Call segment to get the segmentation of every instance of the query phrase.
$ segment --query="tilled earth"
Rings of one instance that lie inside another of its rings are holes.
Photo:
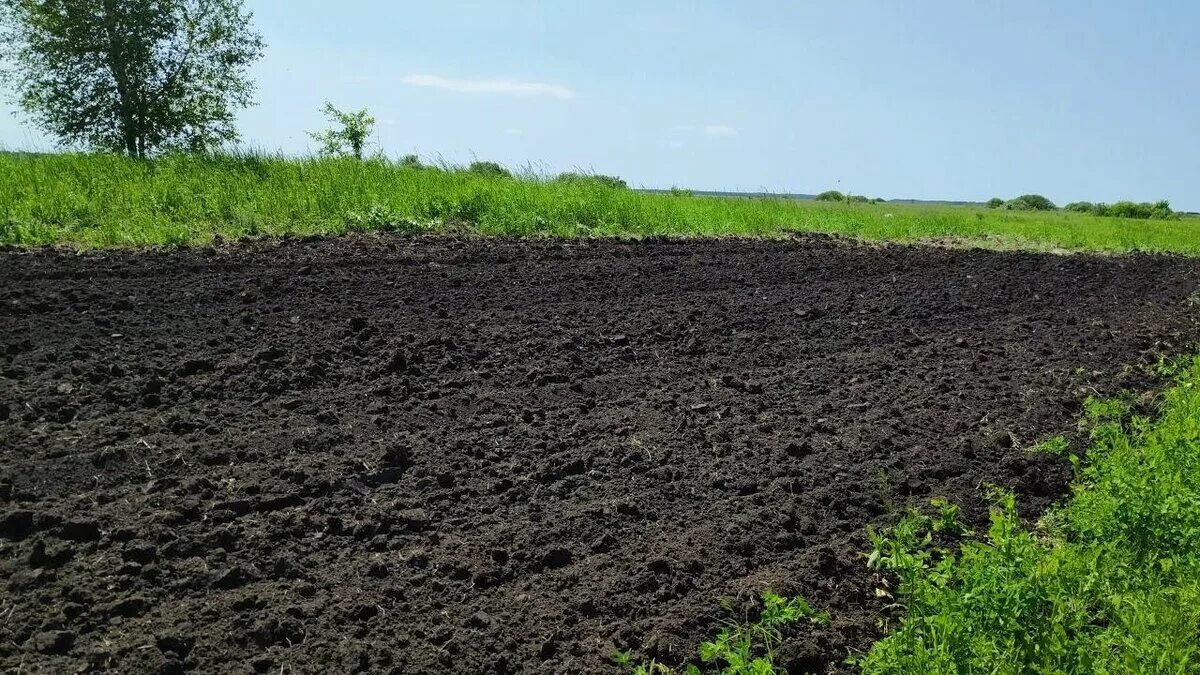
[[[903,506],[942,496],[961,503],[976,525],[984,518],[983,485],[1015,488],[1028,515],[1061,496],[1071,473],[1063,461],[1022,449],[1043,436],[1071,430],[1085,395],[1153,384],[1132,365],[1190,348],[1199,336],[1193,307],[1200,262],[1168,256],[1088,257],[853,245],[815,236],[788,241],[541,241],[393,237],[292,240],[170,252],[0,251],[0,668],[25,672],[605,672],[614,646],[678,664],[727,617],[719,598],[746,605],[764,588],[803,596],[832,615],[830,626],[795,630],[778,656],[791,672],[826,672],[869,645],[882,609],[864,561],[866,525],[887,523]]]

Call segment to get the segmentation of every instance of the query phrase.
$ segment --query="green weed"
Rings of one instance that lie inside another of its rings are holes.
[[[1045,515],[1039,528],[1031,529],[1019,519],[1012,493],[996,491],[987,537],[965,541],[956,552],[934,548],[934,519],[913,511],[886,532],[870,534],[874,548],[868,564],[895,579],[895,588],[885,587],[880,593],[897,599],[894,608],[904,610],[898,627],[857,662],[865,674],[968,673],[1200,673],[1200,360],[1198,356],[1179,369],[1175,385],[1166,392],[1158,420],[1132,417],[1129,399],[1089,400],[1086,407],[1092,443],[1067,503]]]
[[[774,651],[782,640],[781,629],[806,620],[818,626],[828,626],[829,618],[827,614],[814,608],[801,597],[786,598],[767,590],[761,595],[763,606],[758,620],[729,621],[713,640],[702,643],[699,648],[699,664],[688,664],[682,672],[688,675],[699,675],[704,672],[718,672],[722,675],[772,675],[781,672],[774,664]],[[614,663],[628,669],[632,675],[671,675],[676,671],[656,661],[635,662],[631,651],[616,651],[612,656]],[[732,607],[726,602],[725,608],[732,612]]]

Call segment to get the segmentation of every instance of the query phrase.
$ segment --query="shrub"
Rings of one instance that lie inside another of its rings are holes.
[[[309,132],[309,136],[322,144],[320,151],[324,156],[349,155],[361,160],[367,140],[375,123],[375,119],[364,109],[352,112],[338,110],[330,102],[326,101],[324,111],[330,120],[340,125],[341,129],[329,129],[316,132]]]
[[[1004,206],[1010,210],[1031,210],[1036,211],[1051,210],[1055,210],[1056,206],[1048,199],[1042,195],[1034,194],[1027,194],[1008,201]]]
[[[681,197],[689,197],[694,196],[694,192],[690,189],[673,186],[669,190],[670,196]]]
[[[417,169],[424,168],[426,167],[424,165],[416,154],[406,154],[398,162],[401,167]]]
[[[624,189],[628,187],[626,182],[622,179],[618,177],[599,174],[594,174],[571,172],[565,172],[556,177],[555,181],[566,183],[593,183],[602,185],[613,188]]]
[[[501,165],[492,161],[475,161],[470,164],[466,170],[470,173],[501,178],[512,178],[512,173]]]
[[[1153,203],[1140,203],[1124,200],[1108,205],[1103,203],[1077,202],[1069,204],[1065,207],[1068,211],[1087,213],[1098,216],[1138,219],[1168,219],[1179,217],[1170,207],[1169,202],[1163,200]]]
[[[816,201],[829,202],[842,202],[846,201],[846,196],[838,190],[829,190],[818,194],[815,198]]]
[[[1005,203],[1004,200],[998,197],[993,197],[986,202],[986,205],[988,208],[995,209],[1003,207]]]

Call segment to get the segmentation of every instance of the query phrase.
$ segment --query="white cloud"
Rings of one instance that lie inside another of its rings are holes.
[[[432,75],[415,74],[402,77],[400,82],[412,86],[433,88],[462,93],[490,93],[527,96],[547,96],[563,99],[575,98],[575,92],[571,89],[563,86],[545,83],[503,79],[472,80],[444,78]]]
[[[519,136],[523,134],[523,129],[512,127],[514,128],[507,128],[503,130],[503,134],[514,136]]]

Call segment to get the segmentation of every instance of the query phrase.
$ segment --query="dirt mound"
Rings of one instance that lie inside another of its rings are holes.
[[[766,587],[803,596],[833,615],[828,629],[804,628],[791,637],[781,656],[791,671],[824,671],[871,642],[878,605],[863,560],[865,527],[936,495],[962,502],[975,523],[985,514],[979,486],[991,482],[1016,488],[1026,509],[1039,509],[1062,493],[1070,472],[1060,461],[1023,452],[1021,445],[1070,428],[1085,394],[1144,384],[1120,366],[1194,345],[1197,261],[1149,256],[1103,258],[850,245],[829,240],[548,241],[346,238],[175,252],[0,252],[0,627],[0,667],[37,671],[206,672],[598,672],[616,645],[679,663],[723,618],[717,598],[750,599]]]

